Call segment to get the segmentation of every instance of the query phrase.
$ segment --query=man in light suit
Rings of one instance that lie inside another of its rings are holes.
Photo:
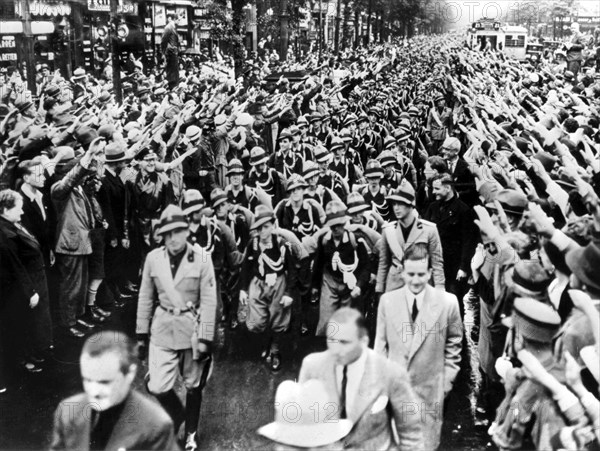
[[[147,385],[148,390],[157,396],[160,403],[171,416],[177,432],[181,423],[185,419],[186,450],[197,450],[196,434],[198,426],[203,389],[210,373],[211,361],[211,345],[214,339],[217,304],[215,276],[211,257],[198,246],[189,244],[187,240],[189,233],[187,220],[180,208],[169,204],[161,215],[158,232],[163,236],[165,245],[150,252],[146,258],[139,295],[136,331],[140,345],[144,348],[150,331],[149,356],[149,379]],[[187,392],[185,412],[173,388],[179,372]],[[154,311],[155,299],[159,301]]]
[[[332,414],[332,418],[349,419],[353,424],[352,429],[343,441],[344,449],[371,449],[384,450],[398,448],[404,450],[415,450],[423,448],[423,436],[418,409],[418,400],[410,386],[406,372],[402,367],[379,356],[368,347],[368,333],[365,319],[358,311],[349,307],[342,307],[333,314],[328,324],[328,351],[310,354],[303,361],[299,377],[300,384],[312,379],[322,381],[327,391],[340,402]],[[398,443],[394,443],[392,428],[392,420],[397,431]]]
[[[411,384],[420,400],[419,411],[424,430],[426,450],[434,450],[438,448],[443,420],[443,405],[445,397],[451,390],[459,368],[463,327],[458,302],[455,296],[444,291],[432,288],[428,283],[432,273],[430,256],[424,243],[416,243],[406,250],[403,258],[405,287],[385,294],[380,299],[374,348],[377,353],[387,356],[391,360],[408,369]]]
[[[135,362],[135,345],[129,337],[121,332],[107,330],[89,337],[83,347],[80,362],[84,392],[68,398],[61,402],[55,412],[51,450],[78,450],[101,449],[114,450],[118,449],[177,450],[172,421],[164,410],[158,405],[131,388],[138,368]]]
[[[415,192],[409,184],[398,187],[390,192],[386,198],[391,204],[397,222],[389,223],[384,226],[382,232],[382,238],[379,242],[379,263],[377,275],[376,292],[381,293],[386,293],[402,287],[404,283],[402,276],[402,261],[405,250],[414,243],[424,243],[427,247],[431,260],[433,280],[436,287],[444,289],[445,285],[444,264],[440,237],[436,225],[432,222],[421,219],[416,211]]]

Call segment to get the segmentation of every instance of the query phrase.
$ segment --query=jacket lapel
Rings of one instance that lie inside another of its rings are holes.
[[[365,369],[360,383],[358,392],[356,396],[353,410],[349,414],[349,419],[356,425],[366,411],[374,402],[380,394],[382,390],[381,383],[380,384],[381,378],[376,365],[376,361],[373,357],[373,351],[369,349],[362,351],[367,353],[367,357],[365,365]]]
[[[114,427],[110,437],[107,442],[106,447],[107,450],[114,449],[122,449],[122,438],[129,437],[132,435],[132,425],[135,430],[139,419],[137,417],[139,413],[139,405],[136,405],[134,397],[134,392],[131,392],[125,401],[125,404]]]
[[[417,351],[429,334],[441,334],[440,326],[437,320],[441,312],[441,305],[433,287],[427,285],[422,307],[417,316],[415,323],[415,332],[412,339],[409,356],[409,361],[413,358]]]
[[[182,260],[178,268],[173,282],[176,287],[182,279],[187,276],[194,266],[194,262],[190,262],[188,258],[189,252],[193,252],[190,245],[188,243]]]
[[[423,232],[423,228],[420,223],[420,218],[417,218],[409,234],[408,239],[406,243],[407,247],[414,243],[418,240],[420,236]],[[399,234],[402,234],[401,230]]]

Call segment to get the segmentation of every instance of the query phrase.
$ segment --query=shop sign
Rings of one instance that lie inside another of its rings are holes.
[[[110,0],[87,0],[88,11],[93,11],[110,12]],[[122,1],[117,6],[117,13],[122,14],[127,14],[138,15],[138,4],[128,1]]]

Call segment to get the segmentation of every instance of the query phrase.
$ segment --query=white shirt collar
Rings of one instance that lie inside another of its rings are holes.
[[[32,201],[37,201],[41,202],[43,197],[42,193],[38,190],[34,190],[29,184],[25,183],[22,186],[22,190],[25,195]]]
[[[426,289],[423,289],[419,294],[415,294],[411,292],[411,291],[407,289],[407,295],[406,297],[408,305],[409,312],[412,312],[413,304],[416,297],[417,303],[417,308],[419,312],[422,310]]]

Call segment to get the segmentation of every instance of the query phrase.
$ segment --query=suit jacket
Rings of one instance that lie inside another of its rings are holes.
[[[129,191],[126,188],[120,177],[114,175],[108,171],[106,171],[97,197],[108,225],[105,236],[106,241],[109,242],[114,239],[120,240],[128,238],[128,228],[125,226],[129,216],[127,212]]]
[[[31,200],[24,192],[22,188],[19,191],[23,198],[23,214],[21,218],[21,223],[37,240],[41,248],[46,264],[49,264],[49,256],[52,245],[52,240],[49,210],[46,204],[46,199],[43,199],[44,210],[46,215],[45,219],[37,202]]]
[[[62,179],[54,184],[51,189],[51,196],[56,208],[57,222],[55,252],[68,255],[89,255],[93,252],[89,234],[94,224],[93,210],[88,198],[79,186],[82,180],[90,171],[77,163]]]
[[[477,240],[479,234],[474,222],[474,215],[471,209],[455,195],[449,202],[435,201],[430,204],[422,217],[436,224],[441,240],[446,278],[450,280],[454,280],[459,269],[471,274],[470,263],[475,251]]]
[[[460,199],[469,206],[472,207],[478,203],[478,195],[475,182],[475,179],[469,167],[469,164],[464,159],[459,158],[456,164],[456,166],[452,175],[454,179],[454,185]]]
[[[443,404],[445,396],[451,389],[455,378],[460,368],[463,327],[457,299],[453,294],[427,286],[422,306],[413,325],[406,298],[415,299],[406,287],[384,294],[380,299],[374,348],[376,352],[408,369],[411,384],[417,395],[425,405],[425,412],[432,412],[424,416],[426,449],[437,449],[442,426]]]
[[[411,245],[415,243],[423,243],[427,244],[431,260],[433,271],[433,278],[435,286],[445,288],[444,265],[441,242],[436,225],[431,222],[417,218],[408,237],[408,241],[405,241],[398,221],[395,225],[395,235],[403,251]],[[393,282],[390,277],[390,267],[393,265],[398,269],[397,274],[401,271],[402,265],[401,260],[397,256],[393,254],[388,243],[388,239],[384,230],[382,234],[382,239],[378,242],[379,250],[379,265],[378,269],[376,291],[381,292],[390,291],[389,288]],[[403,286],[403,282],[399,285]]]
[[[133,390],[126,399],[124,408],[107,443],[106,450],[130,449],[149,450],[178,450],[172,422],[167,413],[156,403],[150,400]],[[89,450],[91,418],[90,402],[83,393],[68,398],[61,402],[55,412],[53,436],[50,450],[74,450],[85,451]]]
[[[179,315],[172,314],[159,307],[154,311],[154,300],[158,299],[159,305],[169,309],[187,309],[190,302],[198,312],[200,316],[197,339],[209,345],[214,339],[216,327],[216,312],[217,304],[215,276],[211,257],[197,246],[188,243],[185,255],[181,262],[173,279],[168,252],[163,246],[148,253],[144,266],[138,301],[136,334],[149,334],[150,320],[153,315],[150,340],[153,344],[170,349],[179,350],[191,348],[191,340],[196,324],[196,320],[193,312],[186,312]]]
[[[395,423],[399,440],[398,447],[402,450],[415,450],[422,449],[423,441],[423,433],[420,425],[417,399],[409,383],[405,369],[379,356],[372,350],[367,348],[363,352],[368,353],[365,368],[359,387],[355,402],[356,408],[348,412],[348,418],[353,422],[353,428],[343,441],[346,449],[386,450],[394,447],[394,442],[391,425],[391,419]],[[308,355],[303,361],[300,371],[299,380],[300,384],[313,378],[323,382],[327,390],[339,399],[339,384],[336,380],[334,357],[327,351]],[[379,399],[387,403],[380,406]],[[417,410],[412,414],[413,406]]]

